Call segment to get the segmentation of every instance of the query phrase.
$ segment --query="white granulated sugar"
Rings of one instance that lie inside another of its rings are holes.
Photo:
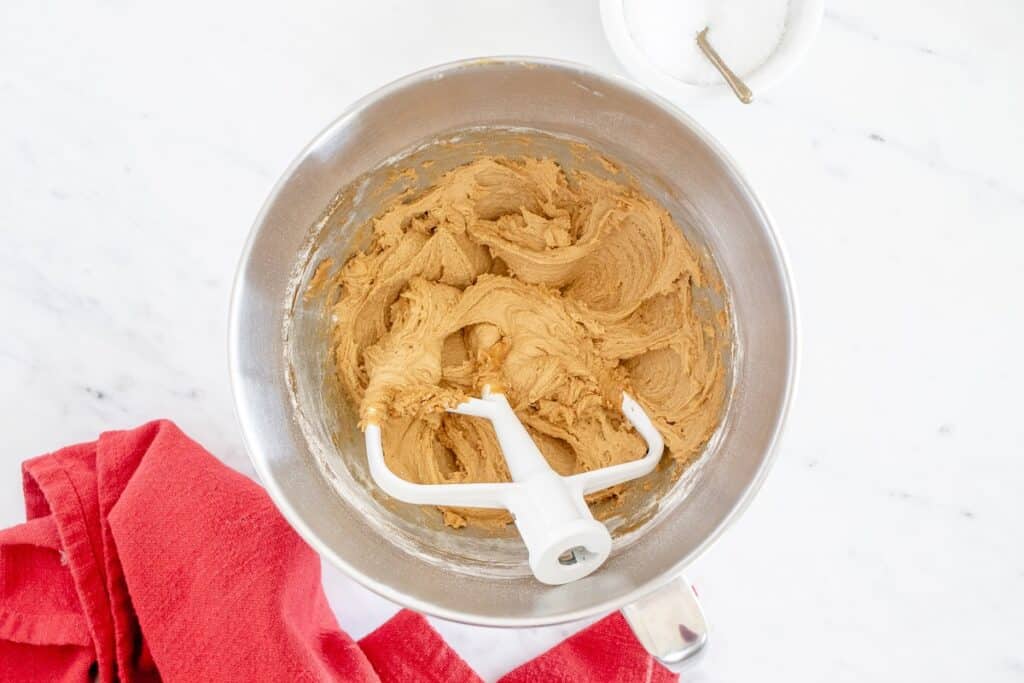
[[[704,85],[723,82],[721,76],[700,50],[696,42],[696,34],[708,26],[708,40],[731,70],[742,78],[750,74],[765,62],[777,48],[785,29],[789,0],[623,0],[626,25],[635,42],[654,64],[671,76],[687,83]]]

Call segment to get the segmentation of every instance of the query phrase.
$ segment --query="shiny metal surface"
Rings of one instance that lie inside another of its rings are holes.
[[[639,640],[649,652],[659,659],[662,664],[674,672],[681,672],[694,666],[700,659],[708,642],[708,626],[698,599],[685,577],[678,577],[664,586],[623,608],[622,612]]]
[[[506,58],[462,62],[430,69],[394,82],[358,102],[307,147],[279,181],[257,219],[240,262],[233,293],[229,329],[230,364],[237,411],[251,458],[266,488],[288,520],[313,547],[363,585],[405,606],[444,618],[482,625],[525,626],[567,622],[619,608],[663,585],[709,545],[748,502],[765,476],[787,407],[795,370],[795,328],[793,304],[782,255],[766,213],[724,152],[698,126],[672,106],[628,81],[598,74],[582,66],[545,60]],[[732,393],[723,425],[698,467],[680,481],[661,508],[622,531],[604,568],[585,579],[559,587],[544,586],[531,578],[515,538],[460,537],[441,528],[419,533],[408,512],[380,500],[358,480],[366,464],[355,425],[335,415],[325,423],[317,353],[296,342],[322,323],[297,295],[325,226],[340,237],[335,249],[359,243],[357,226],[372,215],[367,198],[374,195],[372,183],[353,183],[400,154],[461,131],[475,130],[484,152],[491,128],[522,127],[583,141],[624,164],[712,255],[725,283],[735,324]]]

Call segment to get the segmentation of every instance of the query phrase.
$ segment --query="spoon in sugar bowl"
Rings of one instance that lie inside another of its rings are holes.
[[[699,100],[722,99],[734,96],[744,103],[760,97],[788,76],[806,55],[820,27],[824,11],[824,0],[600,0],[602,24],[611,47],[627,72],[641,83],[664,96],[679,103]]]

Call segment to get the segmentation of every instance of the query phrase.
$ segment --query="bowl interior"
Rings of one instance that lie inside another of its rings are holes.
[[[485,155],[554,158],[567,170],[580,170],[639,186],[671,207],[688,239],[702,252],[703,267],[716,285],[697,293],[707,305],[697,308],[709,324],[718,325],[715,313],[726,306],[713,260],[704,246],[699,217],[693,215],[693,207],[672,197],[660,182],[640,166],[620,162],[625,149],[594,149],[585,142],[525,128],[477,127],[443,134],[394,156],[342,189],[318,223],[309,248],[299,256],[294,269],[292,304],[284,322],[287,329],[285,349],[293,406],[311,452],[340,496],[376,526],[381,537],[426,562],[473,575],[506,578],[531,576],[526,550],[514,528],[484,529],[472,526],[458,531],[445,527],[437,508],[405,504],[383,494],[370,477],[356,406],[349,402],[337,381],[329,352],[331,319],[328,303],[334,290],[309,288],[315,274],[336,273],[352,253],[365,245],[369,236],[368,220],[394,201],[430,187],[447,171]],[[666,457],[657,470],[634,485],[643,487],[645,493],[594,505],[594,513],[613,531],[613,553],[622,552],[682,500],[698,481],[704,461],[713,455],[719,441],[716,437],[680,478],[680,465]],[[722,330],[722,339],[730,339],[730,330]],[[318,268],[330,258],[330,268]]]
[[[249,450],[266,487],[288,519],[319,552],[369,587],[409,607],[447,618],[481,624],[536,625],[580,618],[621,606],[668,579],[707,545],[754,490],[762,476],[786,406],[793,367],[793,317],[788,287],[780,256],[766,216],[732,165],[702,131],[671,107],[627,83],[601,76],[574,65],[536,60],[501,59],[458,63],[408,77],[364,99],[317,138],[284,176],[259,216],[240,266],[233,299],[230,347],[237,408]],[[421,510],[382,498],[367,479],[360,436],[351,410],[322,411],[322,405],[344,406],[324,378],[323,310],[302,296],[304,282],[322,255],[344,253],[369,237],[361,227],[391,195],[482,152],[547,153],[577,166],[588,162],[572,156],[571,140],[578,140],[622,163],[645,189],[668,208],[691,239],[706,247],[725,282],[734,323],[733,390],[723,425],[704,458],[673,487],[670,477],[655,483],[672,489],[660,506],[638,506],[619,515],[614,554],[600,571],[580,581],[560,587],[543,586],[527,575],[523,546],[513,534],[451,533],[431,522]],[[385,171],[425,159],[433,161],[432,170],[406,182]]]

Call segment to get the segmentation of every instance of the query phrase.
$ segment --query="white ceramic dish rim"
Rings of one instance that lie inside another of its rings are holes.
[[[705,98],[734,97],[725,83],[706,85],[691,84],[669,75],[649,58],[636,42],[630,32],[625,19],[624,0],[601,0],[601,16],[605,34],[616,56],[629,73],[644,85],[669,98],[683,101]],[[754,94],[755,100],[787,77],[808,52],[820,28],[824,12],[824,0],[790,0],[786,31],[778,48],[767,61],[748,75],[739,74]]]

